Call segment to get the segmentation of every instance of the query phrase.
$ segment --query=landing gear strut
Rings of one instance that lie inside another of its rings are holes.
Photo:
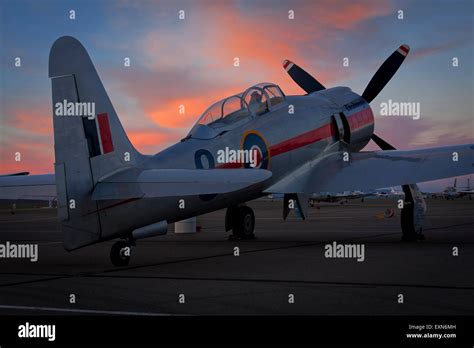
[[[113,265],[119,267],[128,265],[129,261],[130,261],[131,251],[131,245],[132,244],[127,241],[121,240],[113,244],[110,254],[111,261]]]
[[[422,233],[422,227],[426,210],[426,205],[420,191],[416,185],[403,185],[402,188],[405,194],[404,205],[401,212],[402,241],[408,242],[420,240],[426,239]]]
[[[226,231],[232,229],[232,234],[228,239],[254,239],[255,216],[253,211],[250,207],[246,206],[239,206],[235,207],[228,207],[226,214]]]

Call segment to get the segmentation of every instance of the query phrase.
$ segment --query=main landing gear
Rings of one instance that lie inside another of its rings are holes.
[[[128,265],[130,260],[132,243],[128,241],[124,240],[120,240],[120,241],[115,242],[112,247],[110,253],[110,258],[113,265],[119,267]]]
[[[234,206],[228,208],[226,214],[225,223],[225,227],[226,231],[232,230],[232,235],[228,238],[234,240],[251,239],[255,238],[254,232],[255,224],[255,216],[253,211],[250,207],[246,206]]]
[[[426,204],[420,191],[416,185],[403,185],[402,188],[405,194],[404,205],[401,212],[402,241],[409,242],[424,240],[425,236],[423,235],[422,230],[426,209]]]

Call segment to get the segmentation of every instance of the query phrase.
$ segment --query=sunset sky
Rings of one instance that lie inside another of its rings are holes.
[[[131,141],[142,153],[153,154],[184,137],[199,115],[213,102],[241,91],[256,83],[265,81],[277,83],[287,95],[304,93],[289,77],[281,66],[283,59],[290,59],[312,74],[327,87],[348,86],[358,93],[362,93],[366,85],[381,63],[402,43],[409,44],[411,51],[398,73],[371,104],[376,118],[376,133],[398,148],[407,149],[474,142],[473,31],[473,1],[299,1],[88,1],[26,1],[0,0],[0,115],[1,173],[28,171],[35,174],[53,172],[54,160],[50,81],[48,77],[48,56],[51,45],[59,36],[70,35],[79,39],[88,51]],[[404,102],[421,102],[421,117],[418,121],[409,118],[380,116],[380,103],[390,100]],[[436,190],[452,183],[451,179],[423,185],[423,189]],[[75,10],[76,20],[69,20],[69,10]],[[21,57],[21,67],[14,67],[15,57]],[[124,67],[124,57],[130,57],[131,67]],[[458,57],[459,67],[452,67],[452,57]],[[179,10],[185,10],[185,20],[178,19]],[[240,67],[233,67],[234,57],[240,58]],[[403,10],[404,20],[397,19],[397,10]],[[21,162],[15,162],[15,152],[21,152]],[[349,67],[342,66],[344,56],[349,58]],[[179,114],[178,106],[185,105],[185,115]],[[287,18],[290,10],[294,11],[294,20]],[[376,146],[370,145],[367,150],[375,150]]]

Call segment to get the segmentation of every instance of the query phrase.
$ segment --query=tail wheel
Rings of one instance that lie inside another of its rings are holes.
[[[111,261],[113,265],[119,267],[128,265],[130,260],[131,252],[131,244],[125,241],[116,241],[118,242],[114,243],[111,249],[110,255]]]
[[[250,207],[246,206],[240,206],[238,212],[238,219],[234,222],[233,229],[233,234],[241,238],[246,239],[254,239],[255,216],[253,211]]]

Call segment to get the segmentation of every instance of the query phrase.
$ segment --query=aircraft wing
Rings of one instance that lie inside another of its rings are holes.
[[[92,200],[104,200],[137,198],[179,196],[214,194],[225,193],[240,190],[263,182],[271,177],[272,173],[268,170],[256,169],[152,169],[148,170],[144,170],[138,173],[120,173],[99,182],[93,192]]]
[[[15,200],[21,199],[26,200],[50,200],[56,198],[56,187],[54,174],[34,175],[20,175],[16,174],[14,175],[4,175],[0,176],[0,199]]]
[[[343,152],[334,152],[314,160],[296,169],[280,181],[268,188],[265,192],[272,193],[290,193],[337,192],[355,190],[367,190],[407,184],[411,184],[467,174],[474,172],[473,160],[474,156],[474,144],[413,150],[397,150],[351,153],[349,161],[343,162]],[[457,162],[453,160],[457,153]]]

